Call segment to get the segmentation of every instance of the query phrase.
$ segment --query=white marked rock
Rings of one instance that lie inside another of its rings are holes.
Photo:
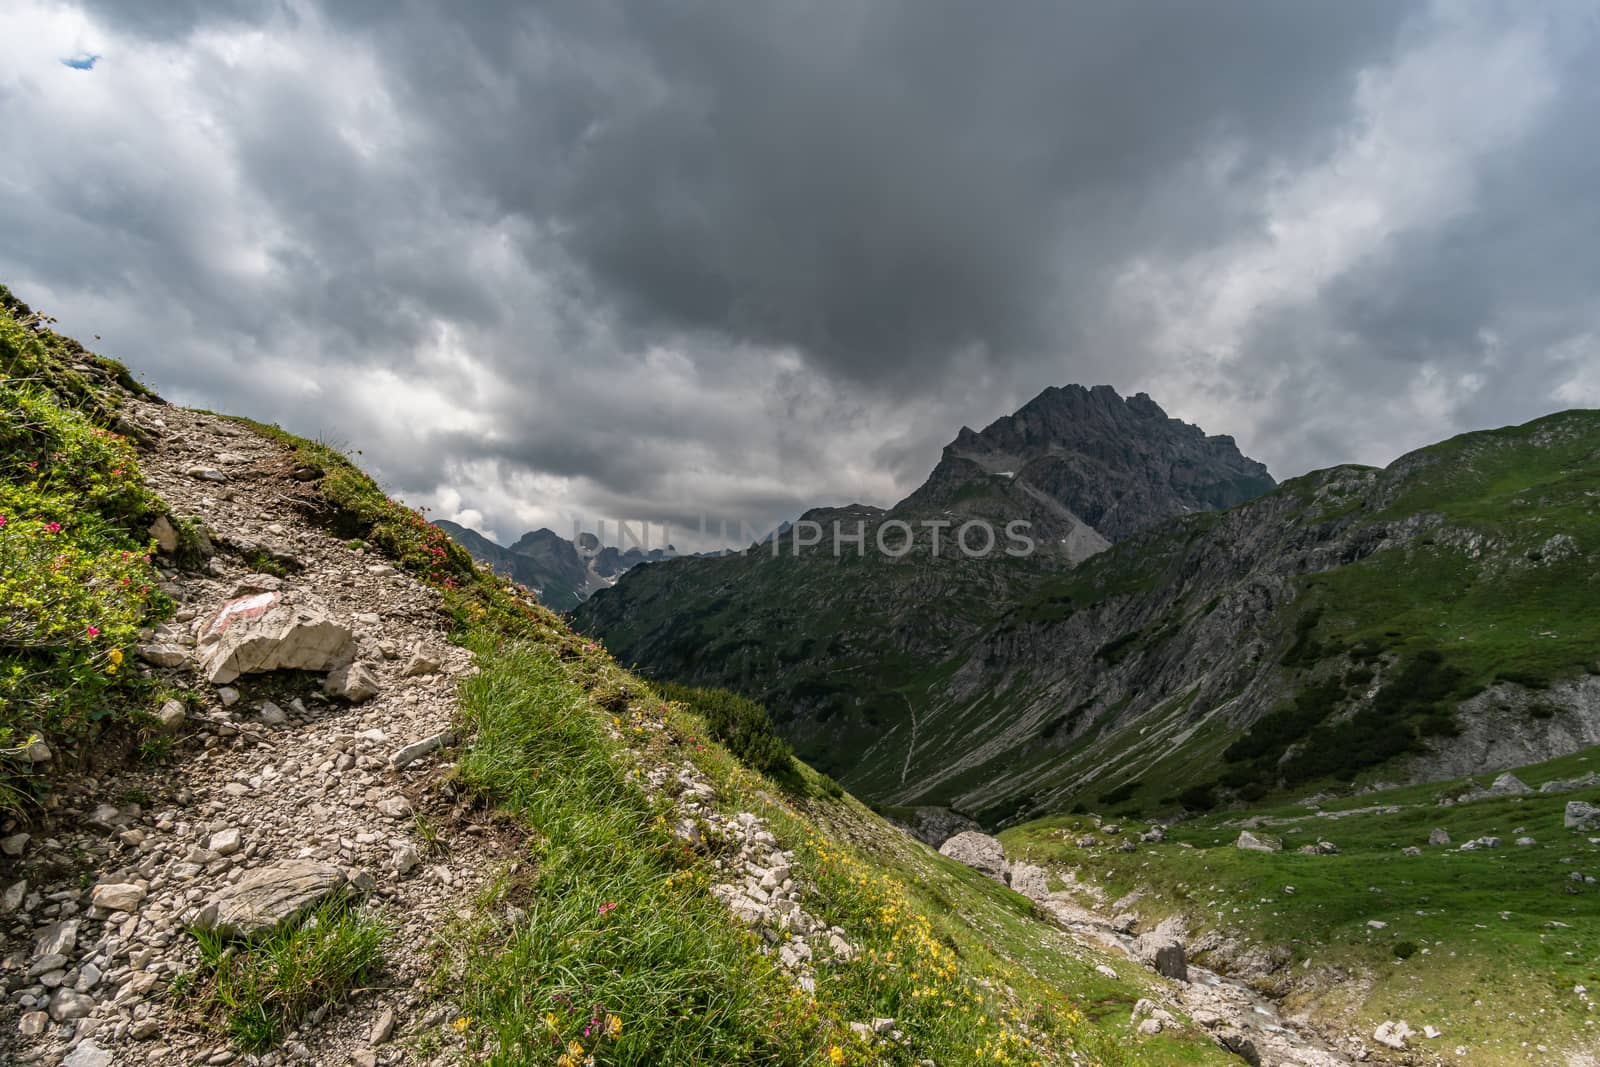
[[[290,605],[278,592],[264,592],[228,601],[200,632],[199,642],[203,650],[200,668],[211,683],[221,685],[242,675],[282,669],[326,671],[347,660],[353,648],[353,633],[316,607]]]

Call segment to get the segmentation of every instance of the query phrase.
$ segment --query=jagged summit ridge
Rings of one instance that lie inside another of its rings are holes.
[[[1241,454],[1231,436],[1207,434],[1199,427],[1171,417],[1145,392],[1124,399],[1110,385],[1049,387],[1015,413],[997,419],[980,432],[964,426],[947,447],[929,480],[896,509],[948,508],[977,495],[986,483],[1016,499],[1049,536],[1083,536],[1082,525],[1107,542],[1119,541],[1139,530],[1184,513],[1235,506],[1271,490],[1276,483],[1264,465]]]

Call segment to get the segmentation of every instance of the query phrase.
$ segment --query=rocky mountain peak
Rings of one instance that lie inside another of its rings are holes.
[[[1020,517],[1032,519],[1048,536],[1083,534],[1082,526],[1112,543],[1148,526],[1188,512],[1232,507],[1269,491],[1276,484],[1264,465],[1241,454],[1231,436],[1208,436],[1201,428],[1171,417],[1145,392],[1124,399],[1110,385],[1049,387],[1014,413],[997,419],[980,432],[964,426],[945,450],[931,478],[896,510],[960,509],[964,501],[1002,497]]]

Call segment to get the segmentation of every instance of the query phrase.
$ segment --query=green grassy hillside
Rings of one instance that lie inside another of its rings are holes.
[[[1443,1060],[1476,1063],[1568,1062],[1565,1056],[1600,1047],[1592,1002],[1577,990],[1600,988],[1600,869],[1600,846],[1588,835],[1563,827],[1563,810],[1570,799],[1600,801],[1600,790],[1493,798],[1441,807],[1439,800],[1464,794],[1470,782],[1460,781],[1377,792],[1320,806],[1293,805],[1207,816],[1170,827],[1165,842],[1123,853],[1089,816],[1057,816],[1017,827],[1002,834],[1008,850],[1063,870],[1075,870],[1106,911],[1136,911],[1143,929],[1172,914],[1187,918],[1193,945],[1215,947],[1198,958],[1230,969],[1254,952],[1281,950],[1271,973],[1258,973],[1257,982],[1326,1026],[1368,1033],[1386,1018],[1439,1029],[1443,1037],[1420,1043]],[[1519,771],[1530,787],[1600,771],[1600,748]],[[1243,825],[1280,838],[1286,849],[1275,854],[1233,847]],[[1338,846],[1334,855],[1300,855],[1299,847],[1322,840]],[[1501,838],[1499,847],[1462,851],[1458,846],[1485,836]],[[1447,831],[1451,845],[1429,844],[1434,829]],[[1124,835],[1146,829],[1134,822],[1123,826]]]

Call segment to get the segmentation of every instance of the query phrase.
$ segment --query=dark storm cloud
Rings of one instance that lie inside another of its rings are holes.
[[[705,509],[767,521],[854,496],[886,504],[915,486],[960,423],[985,424],[1046,386],[1081,381],[1147,389],[1175,413],[1232,434],[1282,475],[1342,459],[1379,459],[1464,427],[1510,421],[1570,402],[1597,402],[1597,252],[1596,19],[1584,6],[1468,4],[775,3],[229,3],[25,5],[0,52],[0,118],[27,149],[0,162],[0,269],[21,294],[132,361],[177,399],[241,411],[357,445],[397,491],[489,519],[503,536],[576,510],[684,517]],[[57,62],[79,52],[107,57],[87,76]]]
[[[667,328],[711,331],[802,351],[828,374],[904,388],[907,372],[936,373],[958,355],[999,361],[1057,346],[1062,290],[1138,228],[1151,193],[1210,137],[1226,136],[1277,162],[1317,150],[1346,111],[1355,70],[1378,58],[1409,9],[1397,4],[1148,6],[919,4],[559,6],[538,22],[503,10],[421,33],[383,21],[357,24],[380,39],[397,92],[427,123],[439,156],[456,161],[455,178],[508,212],[542,221],[643,337]],[[1218,221],[1210,210],[1159,219],[1161,242],[1203,241]]]

